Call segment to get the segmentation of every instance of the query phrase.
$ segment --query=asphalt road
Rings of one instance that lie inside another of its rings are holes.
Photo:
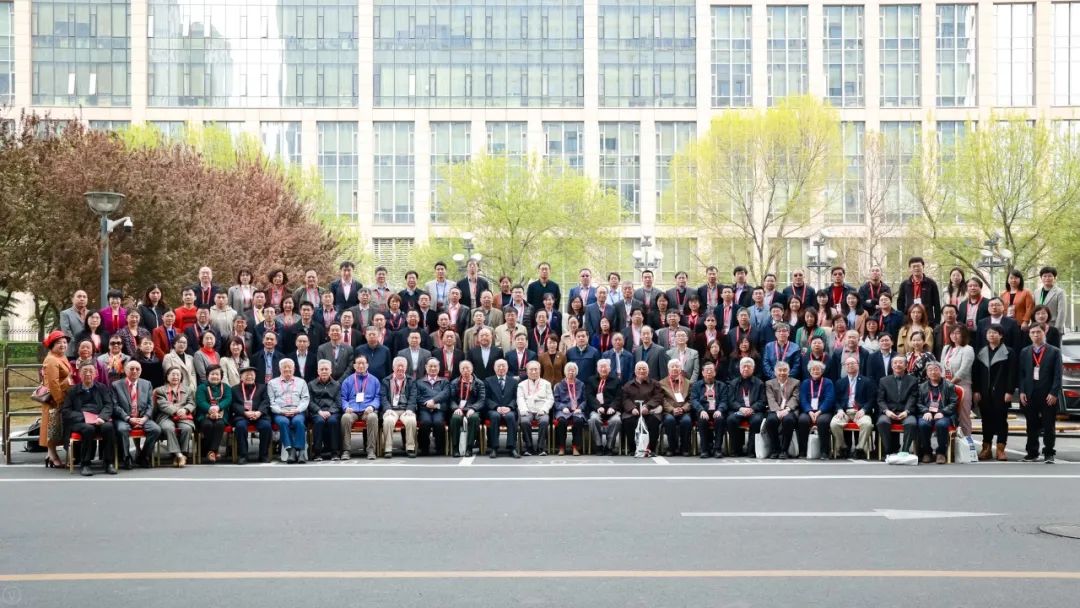
[[[1019,463],[905,467],[858,463],[715,461],[583,457],[578,459],[360,461],[303,465],[215,466],[146,470],[87,479],[30,466],[0,467],[0,606],[69,606],[78,594],[80,606],[260,606],[334,605],[439,606],[754,606],[801,605],[1072,606],[1080,589],[1080,542],[1038,533],[1041,523],[1080,523],[1080,466]]]

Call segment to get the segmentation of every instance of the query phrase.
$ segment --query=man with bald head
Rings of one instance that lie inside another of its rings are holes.
[[[153,388],[150,382],[141,378],[141,365],[135,361],[128,361],[124,367],[125,377],[112,383],[115,404],[113,420],[118,438],[121,456],[121,468],[130,469],[134,466],[149,467],[154,449],[162,430],[152,419],[153,404],[152,399]],[[133,460],[130,450],[130,434],[133,429],[142,430],[145,436],[141,448]]]

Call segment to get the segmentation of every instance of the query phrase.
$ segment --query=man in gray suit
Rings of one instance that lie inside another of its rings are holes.
[[[338,382],[346,375],[351,373],[351,366],[353,358],[353,348],[343,341],[343,333],[341,325],[336,322],[331,324],[327,331],[331,341],[318,347],[317,352],[317,360],[329,360],[332,365],[331,377]]]
[[[85,321],[89,311],[87,307],[88,299],[87,293],[83,290],[76,290],[73,295],[71,307],[60,312],[60,328],[68,338],[67,357],[72,358],[76,357],[78,345],[74,338],[85,329]]]
[[[151,418],[153,407],[152,397],[153,389],[150,382],[141,378],[141,365],[135,361],[128,361],[124,367],[125,377],[112,383],[112,387],[115,397],[113,420],[120,442],[118,446],[123,457],[121,468],[130,469],[135,465],[142,467],[149,467],[154,449],[162,430]],[[130,435],[133,429],[141,429],[145,436],[142,447],[134,461],[130,454]]]
[[[402,349],[397,353],[397,357],[401,357],[405,359],[406,363],[406,376],[414,380],[418,380],[423,377],[426,363],[432,356],[430,351],[420,347],[421,335],[415,332],[408,335],[408,348]]]
[[[1064,331],[1065,324],[1063,316],[1068,309],[1065,292],[1061,287],[1056,285],[1057,271],[1055,267],[1047,266],[1039,270],[1042,287],[1036,290],[1033,296],[1036,304],[1046,306],[1050,312],[1050,325]],[[73,347],[69,343],[69,350]]]
[[[634,358],[635,364],[643,361],[648,364],[650,378],[657,381],[667,376],[667,368],[668,358],[665,350],[652,340],[653,336],[652,328],[648,326],[643,326],[641,330],[641,345],[634,350]]]

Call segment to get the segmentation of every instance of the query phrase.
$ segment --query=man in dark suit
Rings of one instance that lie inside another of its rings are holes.
[[[493,344],[493,335],[490,328],[485,328],[478,332],[478,345],[469,351],[467,358],[472,364],[476,378],[482,381],[495,374],[494,367],[497,360],[505,358],[502,350]]]
[[[80,444],[80,474],[84,476],[93,476],[90,467],[96,448],[93,438],[99,435],[102,453],[108,456],[104,458],[106,474],[117,474],[110,454],[114,454],[116,433],[112,420],[115,409],[112,391],[104,384],[94,382],[98,370],[94,362],[84,362],[78,369],[80,382],[69,389],[61,409],[64,429],[68,432],[79,433],[83,438]]]
[[[649,367],[649,377],[654,380],[658,381],[667,376],[667,368],[668,358],[665,350],[653,341],[653,332],[651,328],[647,326],[643,326],[641,332],[641,345],[634,350],[634,358],[635,364],[638,362],[646,362]]]
[[[332,282],[329,289],[332,294],[334,299],[333,303],[335,308],[339,314],[345,309],[359,305],[359,293],[362,288],[362,284],[353,278],[354,264],[349,261],[345,261],[340,264],[340,277]]]
[[[844,267],[839,265],[831,268],[830,273],[833,282],[824,290],[829,296],[829,305],[831,313],[841,314],[843,305],[848,293],[857,293],[857,289],[845,282],[846,276],[846,271]]]
[[[915,433],[917,421],[914,416],[915,406],[918,396],[918,382],[916,378],[906,373],[906,364],[904,358],[899,356],[891,359],[891,374],[878,380],[877,400],[879,416],[876,423],[878,435],[882,440],[887,454],[897,453],[901,445],[891,431],[892,425],[899,424],[903,425],[903,445],[906,452]]]
[[[488,433],[488,454],[490,458],[496,458],[501,425],[505,425],[507,432],[506,446],[513,458],[520,458],[516,445],[517,425],[517,394],[518,380],[509,373],[507,361],[501,359],[496,362],[494,367],[495,375],[487,378],[485,394],[487,420],[489,424]]]
[[[862,308],[871,316],[877,312],[879,298],[882,293],[891,293],[891,289],[882,279],[882,270],[880,265],[874,264],[870,270],[870,277],[868,281],[859,287],[858,294]]]
[[[285,353],[290,355],[295,352],[297,337],[302,334],[307,336],[309,340],[309,347],[315,348],[325,342],[326,335],[325,328],[314,321],[314,307],[308,302],[304,302],[300,307],[300,321],[292,325],[286,332],[282,349]]]
[[[868,365],[869,352],[859,345],[859,334],[853,329],[845,333],[843,347],[833,352],[827,365],[826,376],[835,383],[845,374],[846,362],[849,357],[855,357],[859,364],[859,369],[867,369]]]
[[[960,326],[957,317],[957,307],[951,304],[946,304],[942,307],[941,316],[941,321],[932,331],[933,348],[932,353],[936,359],[941,360],[942,352],[945,346],[950,343],[950,335],[954,329]]]
[[[1040,433],[1042,437],[1045,462],[1049,464],[1055,462],[1056,418],[1062,393],[1063,364],[1060,350],[1045,342],[1046,325],[1034,322],[1028,329],[1032,344],[1022,350],[1019,359],[1020,366],[1019,377],[1020,401],[1026,420],[1026,430],[1027,438],[1025,462],[1034,462],[1038,459]]]
[[[621,286],[622,296],[620,302],[615,305],[616,315],[616,325],[613,329],[620,330],[628,328],[631,324],[633,312],[639,309],[642,313],[642,317],[644,320],[644,308],[643,303],[635,299],[633,285],[630,281],[624,281]]]
[[[745,266],[739,265],[733,269],[734,284],[731,286],[734,294],[734,302],[739,306],[743,308],[748,308],[753,304],[752,297],[753,288],[747,282],[748,271]]]
[[[693,290],[688,289],[687,284],[688,274],[683,271],[678,271],[675,276],[676,286],[666,291],[666,295],[669,301],[669,310],[675,310],[681,315],[686,315],[689,311],[688,303],[690,294],[697,293]]]
[[[408,347],[408,335],[415,332],[420,334],[421,338],[420,347],[430,350],[433,345],[429,333],[425,327],[420,324],[420,315],[418,311],[410,311],[406,316],[406,324],[392,336],[391,343],[387,345],[391,352],[397,352]]]
[[[641,274],[643,286],[634,291],[634,298],[642,303],[643,308],[647,318],[650,313],[656,309],[656,299],[663,292],[653,286],[654,276],[653,271],[645,269]],[[666,369],[663,374],[666,375]]]
[[[451,332],[448,332],[443,335],[442,343],[444,348],[432,351],[432,357],[438,360],[438,376],[445,379],[449,382],[460,377],[460,363],[466,358],[464,353],[457,345],[457,335]]]
[[[431,351],[420,346],[421,338],[419,332],[413,332],[408,335],[408,346],[397,353],[397,357],[405,358],[406,364],[406,376],[415,380],[423,376],[426,363],[432,356]]]
[[[931,326],[936,325],[940,317],[941,300],[939,287],[935,281],[924,274],[924,267],[925,263],[922,257],[914,256],[909,259],[908,263],[911,276],[901,283],[897,293],[896,306],[900,312],[906,314],[907,310],[914,304],[920,304],[926,309],[928,322]]]
[[[969,332],[975,332],[980,321],[989,315],[988,300],[982,296],[983,282],[977,277],[971,277],[967,282],[967,298],[957,306],[957,321],[967,327]]]
[[[342,377],[351,373],[351,366],[353,359],[353,347],[343,341],[342,326],[337,323],[332,323],[328,330],[330,341],[317,348],[317,359],[330,361],[332,366],[331,376],[335,380],[340,381]]]
[[[342,338],[343,342],[354,349],[364,342],[365,338],[364,333],[364,326],[357,325],[354,311],[357,309],[343,311],[341,315],[341,322]]]
[[[527,335],[519,333],[514,337],[514,341],[513,349],[504,353],[508,364],[508,373],[516,377],[520,380],[527,378],[527,363],[536,359],[536,353],[527,348]]]
[[[801,269],[796,269],[792,274],[792,284],[784,288],[782,293],[786,303],[790,303],[792,298],[798,298],[802,304],[803,309],[815,304],[816,300],[816,290],[805,283],[805,270]]]
[[[854,422],[859,426],[858,438],[854,452],[854,457],[863,459],[867,458],[872,448],[872,435],[874,426],[876,407],[876,385],[872,379],[860,374],[860,367],[857,357],[849,356],[843,363],[845,371],[835,384],[834,393],[837,405],[837,411],[830,423],[834,449],[839,451],[842,456],[849,452],[845,442],[844,426],[849,422]]]
[[[473,259],[469,259],[466,268],[466,276],[455,284],[461,293],[461,302],[468,308],[477,308],[480,304],[480,298],[484,291],[490,290],[490,285],[487,279],[479,276],[479,262]]]
[[[401,310],[407,312],[413,310],[419,309],[419,299],[420,295],[426,293],[418,287],[418,275],[416,271],[410,270],[405,274],[406,283],[406,287],[398,293],[401,299]]]
[[[1005,307],[1003,301],[998,296],[990,299],[988,304],[989,316],[978,321],[974,348],[976,352],[986,345],[986,332],[992,324],[999,324],[1004,332],[1003,337],[1003,342],[1011,350],[1019,351],[1022,347],[1022,339],[1019,326],[1014,319],[1005,316]]]
[[[416,403],[419,433],[419,455],[427,456],[430,452],[431,436],[435,437],[436,454],[441,456],[446,453],[445,414],[448,407],[449,397],[448,389],[450,382],[439,373],[439,365],[434,359],[430,359],[425,365],[425,376],[415,383]]]
[[[584,327],[590,336],[600,333],[600,321],[603,317],[608,319],[613,332],[618,331],[618,315],[617,306],[611,304],[608,300],[608,288],[602,285],[595,290],[596,295],[595,302],[586,305],[584,323]]]
[[[633,371],[635,362],[633,353],[625,348],[626,341],[624,336],[620,333],[612,335],[612,349],[602,353],[602,358],[610,361],[611,367],[611,374],[621,384],[630,381],[633,377]]]
[[[597,292],[597,286],[591,283],[592,273],[590,269],[586,268],[582,268],[579,273],[579,284],[571,288],[569,294],[567,301],[567,310],[569,313],[569,304],[575,297],[580,296],[584,307],[596,302]]]
[[[720,303],[722,285],[718,281],[718,269],[714,266],[708,266],[706,269],[706,283],[697,288],[698,297],[702,305],[702,309],[706,314],[713,311]]]
[[[153,407],[152,393],[153,389],[150,382],[141,378],[141,365],[136,361],[129,361],[124,366],[125,378],[113,382],[114,403],[113,422],[118,440],[121,459],[121,468],[130,469],[135,465],[142,467],[149,467],[157,441],[161,434],[161,429],[152,419]],[[141,448],[133,462],[130,452],[130,434],[133,429],[140,429],[146,434]]]
[[[307,335],[301,333],[296,336],[296,350],[288,358],[294,362],[295,366],[295,376],[306,383],[316,378],[318,358],[315,351],[311,346],[310,340]]]
[[[195,293],[195,306],[199,308],[209,308],[213,306],[215,295],[220,292],[224,292],[220,286],[212,282],[212,270],[205,266],[200,268],[198,273],[199,281],[195,284],[189,287]]]
[[[256,369],[256,384],[262,386],[280,375],[279,363],[285,356],[281,351],[276,349],[277,343],[277,335],[273,332],[268,332],[263,335],[262,348],[250,356],[250,366]]]

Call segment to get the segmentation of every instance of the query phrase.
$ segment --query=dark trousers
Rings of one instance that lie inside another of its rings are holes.
[[[742,455],[744,451],[744,436],[743,431],[740,427],[743,421],[749,421],[749,443],[746,451],[747,455],[754,455],[755,450],[754,445],[756,435],[759,431],[763,418],[761,413],[755,412],[749,417],[745,416],[737,411],[728,414],[726,422],[729,436],[730,447],[733,455]]]
[[[1008,434],[1008,404],[984,398],[979,404],[982,421],[982,441],[984,445],[992,445],[996,437],[996,443],[1007,444]]]
[[[466,441],[465,446],[466,452],[461,456],[468,456],[471,451],[476,448],[476,441],[479,434],[480,418],[480,412],[474,410],[471,415],[465,416],[466,412],[464,409],[461,414],[452,414],[449,426],[450,438],[452,451],[456,453],[458,450],[460,433],[463,425],[466,427]]]
[[[79,433],[82,438],[79,447],[80,451],[79,464],[88,465],[93,461],[96,445],[94,438],[100,438],[102,458],[106,465],[112,465],[115,453],[116,433],[114,425],[107,423],[98,426],[84,423],[71,425],[70,432]]]
[[[794,413],[789,411],[788,414],[781,419],[776,412],[769,412],[765,420],[765,429],[770,442],[770,449],[772,453],[786,453],[789,449],[792,436],[797,425],[797,419]]]
[[[512,450],[516,448],[517,425],[517,418],[516,413],[512,410],[505,414],[500,414],[494,410],[489,412],[488,419],[490,426],[488,430],[488,448],[494,450],[498,450],[498,442],[500,434],[500,425],[505,425],[507,432],[506,446],[508,450]]]
[[[917,422],[917,418],[911,415],[907,415],[900,424],[904,425],[902,435],[893,433],[891,429],[895,422],[886,415],[883,414],[878,417],[876,424],[878,436],[881,438],[885,454],[894,454],[900,449],[901,439],[906,452],[910,447],[911,439],[916,432]]]
[[[931,434],[936,435],[938,444],[936,451],[937,454],[942,455],[947,454],[949,438],[949,428],[951,424],[951,419],[947,416],[937,420],[927,421],[920,416],[917,420],[918,433],[919,437],[919,454],[931,454]]]
[[[823,412],[819,414],[816,425],[820,449],[820,453],[827,456],[831,456],[831,431],[829,426],[834,414],[830,412]],[[809,414],[804,412],[799,415],[797,431],[800,453],[805,456],[809,453],[807,449],[811,426],[811,419]]]
[[[144,437],[142,446],[136,458],[143,462],[149,462],[154,451],[155,446],[161,435],[161,428],[154,422],[148,419],[142,426]],[[132,428],[129,423],[115,419],[114,424],[116,428],[117,442],[120,452],[121,461],[125,461],[130,458],[130,435]]]
[[[443,412],[439,409],[432,410],[424,407],[418,409],[419,445],[419,454],[424,455],[430,454],[431,437],[434,433],[435,450],[437,455],[444,455],[446,451],[446,437],[445,432],[446,422]]]
[[[663,414],[663,428],[667,436],[668,448],[671,452],[689,455],[691,448],[690,443],[690,439],[692,427],[692,415],[688,411],[678,416],[672,413]]]
[[[622,430],[627,448],[627,453],[632,455],[636,450],[636,444],[635,435],[638,423],[639,416],[626,415],[623,417]],[[645,417],[645,424],[649,434],[649,443],[648,448],[650,452],[655,453],[660,431],[661,421],[659,415],[647,414]]]
[[[246,458],[249,452],[249,434],[252,427],[258,432],[259,452],[259,460],[264,461],[269,461],[269,455],[272,439],[272,424],[269,418],[262,415],[258,420],[250,421],[245,418],[235,418],[233,424],[236,441],[238,456]]]
[[[572,446],[580,451],[582,448],[582,432],[585,426],[585,420],[584,416],[581,412],[560,417],[556,417],[554,430],[555,442],[554,451],[565,449],[567,432],[568,426],[572,426]]]
[[[321,415],[316,414],[312,417],[313,431],[313,449],[312,454],[315,458],[321,456],[328,443],[329,451],[333,454],[338,454],[341,450],[340,416],[336,415],[331,415],[325,421]]]
[[[1055,454],[1056,422],[1057,406],[1046,406],[1044,394],[1034,399],[1029,399],[1029,405],[1023,408],[1026,421],[1026,451],[1029,456],[1036,456],[1039,452],[1039,439],[1042,434],[1044,456],[1051,456]]]
[[[200,423],[200,440],[202,450],[207,453],[212,452],[217,452],[220,448],[224,432],[225,424],[225,418],[220,418],[215,421],[206,416]]]
[[[726,419],[721,411],[718,417],[716,411],[704,412],[709,415],[709,420],[704,420],[700,419],[700,413],[697,422],[697,426],[699,438],[699,448],[702,454],[705,454],[722,451],[726,427]]]

